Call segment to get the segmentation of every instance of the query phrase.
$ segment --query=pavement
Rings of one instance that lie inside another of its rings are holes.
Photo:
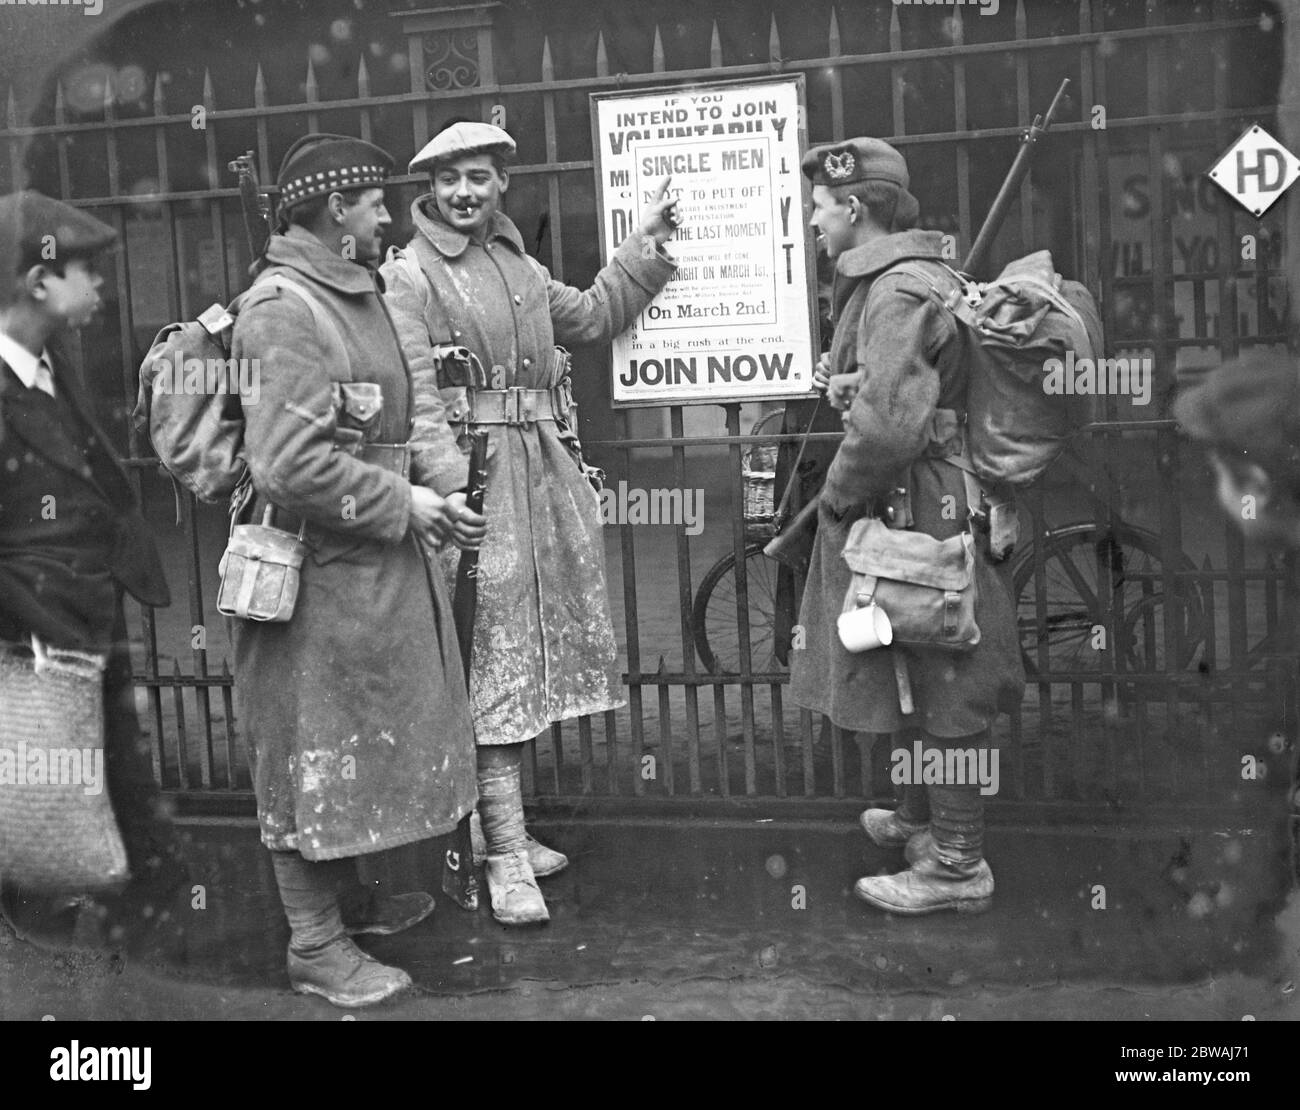
[[[573,859],[567,872],[543,883],[553,918],[549,925],[524,929],[501,927],[484,907],[467,914],[441,895],[434,917],[400,936],[363,940],[376,957],[408,969],[416,982],[413,993],[355,1015],[359,1019],[893,1019],[1286,1020],[1297,1016],[1295,984],[1300,977],[1300,902],[1282,789],[1253,810],[1226,798],[1218,823],[1141,824],[1135,811],[1102,825],[993,825],[986,850],[997,880],[994,908],[982,917],[895,918],[870,909],[851,895],[855,878],[902,867],[901,857],[873,848],[850,819],[798,820],[774,802],[770,817],[712,819],[706,804],[687,817],[578,816],[546,816],[533,830]],[[338,1020],[343,1014],[322,1000],[292,995],[283,969],[287,932],[267,857],[250,820],[188,817],[183,823],[193,883],[179,893],[147,954],[41,950],[0,926],[0,1019]],[[678,666],[682,653],[674,531],[666,527],[638,528],[636,598],[643,668],[652,669],[661,653]],[[421,888],[438,893],[440,844],[432,841],[369,860],[366,872],[394,891]],[[700,476],[710,509],[704,534],[692,543],[693,586],[713,559],[729,549],[732,509],[717,468]],[[1184,505],[1193,558],[1221,564],[1221,523],[1206,526]],[[624,597],[618,529],[606,528],[611,598],[622,644]],[[161,644],[186,643],[195,614],[181,604],[160,615]],[[1125,502],[1125,516],[1148,524],[1152,505]],[[1084,514],[1085,505],[1052,502],[1060,520]],[[657,734],[657,705],[646,697],[646,735]],[[202,530],[218,551],[221,519]]]
[[[846,823],[590,819],[579,823],[538,825],[537,833],[572,856],[568,871],[543,883],[553,918],[549,925],[506,929],[483,907],[469,914],[442,897],[433,918],[396,937],[362,939],[376,957],[409,970],[417,986],[412,993],[355,1015],[359,1019],[752,1019],[1287,1020],[1297,1016],[1295,985],[1300,965],[1300,898],[1291,890],[1289,853],[1267,819],[1237,828],[1156,828],[1137,833],[1087,828],[993,828],[987,852],[997,878],[995,905],[987,915],[902,918],[875,912],[851,896],[855,877],[902,867],[898,854],[877,849]],[[248,821],[189,820],[184,825],[193,884],[179,893],[147,956],[38,949],[0,926],[0,1020],[339,1019],[345,1015],[322,1000],[291,994],[283,968],[287,933],[265,853]],[[437,887],[438,841],[368,859],[366,875],[393,890]]]

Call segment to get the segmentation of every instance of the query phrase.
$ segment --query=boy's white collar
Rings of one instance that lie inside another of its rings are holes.
[[[39,362],[44,358],[46,365],[52,367],[47,351],[43,350],[40,356],[33,354],[20,344],[0,330],[0,358],[11,367],[26,387],[33,389],[37,384]]]

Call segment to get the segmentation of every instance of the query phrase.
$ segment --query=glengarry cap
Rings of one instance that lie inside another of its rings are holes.
[[[284,156],[276,182],[280,192],[280,203],[283,208],[288,208],[312,198],[350,189],[382,186],[394,164],[394,158],[381,148],[358,138],[328,134],[313,133],[302,137],[291,146]]]

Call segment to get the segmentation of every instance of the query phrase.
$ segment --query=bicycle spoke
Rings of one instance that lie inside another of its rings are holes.
[[[1062,549],[1052,554],[1051,558],[1060,564],[1077,592],[1076,596],[1085,603],[1088,612],[1096,614],[1101,612],[1096,594],[1086,580],[1074,562],[1068,551]]]
[[[760,672],[785,668],[775,658],[776,606],[776,563],[752,550],[745,561],[751,671]],[[717,673],[739,673],[741,658],[736,582],[734,563],[729,561],[726,570],[713,583],[704,608],[705,637]]]
[[[1108,653],[1093,648],[1093,631],[1099,623],[1113,631],[1110,659],[1119,670],[1150,673],[1164,668],[1165,621],[1177,621],[1183,647],[1179,667],[1189,665],[1201,641],[1200,606],[1195,590],[1176,581],[1176,593],[1169,599],[1161,588],[1161,561],[1156,537],[1123,526],[1111,532],[1092,526],[1066,526],[1048,537],[1042,569],[1043,611],[1037,609],[1038,583],[1031,562],[1022,562],[1015,576],[1020,639],[1029,671],[1037,674],[1045,664],[1048,673],[1098,670],[1106,663]]]

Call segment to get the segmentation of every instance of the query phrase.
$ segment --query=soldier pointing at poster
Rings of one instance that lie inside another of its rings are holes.
[[[664,180],[639,225],[585,292],[556,281],[526,253],[518,228],[499,209],[509,183],[505,160],[516,151],[513,139],[499,127],[460,122],[439,133],[410,163],[410,172],[429,172],[432,190],[413,203],[414,240],[383,266],[388,302],[415,379],[417,438],[433,437],[418,463],[434,488],[445,496],[464,487],[468,468],[456,436],[472,427],[488,431],[487,538],[482,546],[471,672],[471,701],[479,762],[480,811],[487,852],[487,877],[494,915],[506,925],[545,921],[550,917],[534,877],[563,869],[568,860],[525,835],[519,777],[523,744],[555,722],[622,706],[615,639],[607,600],[598,498],[577,449],[567,353],[554,345],[604,343],[624,330],[673,276],[675,264],[661,249],[679,223]],[[482,364],[484,380],[461,380],[434,357],[441,343],[464,347]]]

